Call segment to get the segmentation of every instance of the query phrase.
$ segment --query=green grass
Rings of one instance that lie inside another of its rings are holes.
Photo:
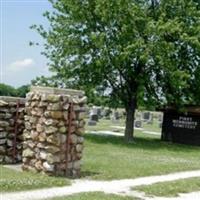
[[[145,186],[141,186],[133,188],[133,190],[136,190],[145,192],[146,195],[151,196],[158,196],[171,197],[175,197],[179,195],[177,194],[184,193],[188,193],[196,191],[200,191],[200,178],[187,178],[189,179],[184,179],[180,180],[167,182],[154,184],[152,185]]]
[[[99,131],[106,130],[113,131],[117,129],[111,126],[124,126],[124,120],[122,119],[118,121],[120,122],[116,123],[112,123],[111,120],[100,119],[100,121],[96,123],[98,124],[95,126],[88,126],[86,121],[86,125],[85,129],[88,131],[86,132],[91,131]],[[120,128],[119,130],[123,132],[122,128],[121,130]]]
[[[154,175],[158,175],[181,171],[200,169],[200,147],[188,146],[162,142],[158,136],[141,134],[143,133],[136,131],[135,136],[135,143],[131,144],[125,144],[123,138],[124,137],[110,136],[103,136],[88,134],[84,135],[86,139],[83,160],[82,176],[85,177],[95,179],[104,179],[108,180],[115,179],[134,178],[138,177]]]
[[[122,196],[106,194],[98,192],[94,192],[90,193],[84,193],[78,194],[71,196],[63,197],[59,197],[51,199],[47,199],[50,200],[139,200],[138,198],[130,197],[122,197]]]
[[[161,128],[159,128],[159,124],[158,121],[154,120],[153,123],[154,124],[151,124],[143,123],[143,129],[146,131],[152,131],[157,132],[161,132]]]
[[[111,120],[100,119],[99,123],[98,121],[96,126],[88,126],[86,121],[86,127],[85,127],[87,131],[85,132],[94,131],[100,131],[104,130],[113,131],[118,131],[123,133],[124,131],[125,130],[113,127],[114,126],[118,126],[125,127],[125,123],[124,119],[119,120],[119,122],[117,123],[112,123]],[[143,122],[143,127],[142,127],[144,131],[148,131],[161,132],[161,128],[160,130],[158,121],[154,120],[153,123],[154,124],[148,124]]]
[[[139,131],[135,131],[135,142],[131,144],[125,144],[123,137],[111,136],[102,136],[89,134],[85,134],[85,146],[83,158],[82,178],[105,180],[132,178],[164,174],[181,171],[200,169],[200,147],[189,146],[162,142],[158,136],[144,134]],[[0,191],[15,191],[32,189],[56,186],[61,186],[69,184],[69,180],[64,178],[43,176],[40,174],[36,174],[25,172],[23,173],[4,168],[0,165]]]
[[[36,189],[51,187],[62,186],[71,184],[70,183],[70,181],[65,178],[57,177],[52,177],[45,175],[38,174],[27,172],[20,172],[5,168],[6,167],[0,166],[0,192],[8,192],[25,190]]]

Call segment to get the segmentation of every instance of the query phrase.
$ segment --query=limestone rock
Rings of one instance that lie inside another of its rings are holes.
[[[51,119],[46,119],[44,122],[44,124],[48,126],[55,125],[55,120]]]
[[[31,131],[31,135],[30,135],[33,140],[37,140],[38,138],[38,132],[37,132],[33,130]]]
[[[36,123],[38,118],[36,117],[31,117],[33,116],[29,117],[29,119],[30,123],[34,123],[35,124]]]
[[[40,133],[44,131],[44,126],[40,125],[42,124],[37,124],[36,126],[36,130],[39,134]]]
[[[38,141],[40,142],[44,142],[46,139],[46,133],[45,132],[41,132],[38,137]]]
[[[0,140],[2,138],[6,138],[7,134],[7,132],[0,132]]]
[[[2,100],[0,100],[0,106],[7,106],[8,104],[8,103]]]
[[[48,146],[45,147],[45,150],[49,153],[53,153],[54,154],[60,151],[60,148],[58,147],[48,145]]]
[[[47,142],[51,144],[53,144],[57,146],[59,146],[60,142],[60,141],[57,135],[49,135],[51,136],[47,137]]]
[[[30,134],[31,133],[25,130],[23,134],[23,137],[26,141],[26,139],[30,139],[31,138]]]
[[[65,134],[63,133],[67,133],[67,128],[64,126],[63,126],[59,128],[59,132]]]
[[[80,169],[81,167],[81,161],[79,160],[77,161],[75,161],[73,165],[74,169]]]
[[[61,97],[58,95],[54,95],[52,94],[51,96],[51,94],[47,96],[47,101],[53,103],[59,102],[59,101]]]
[[[34,95],[33,95],[31,100],[36,101],[34,100],[38,101],[36,100],[40,100],[41,97],[39,93],[34,93]]]
[[[45,149],[46,145],[47,144],[43,143],[39,142],[38,144],[37,142],[37,147],[41,149]]]
[[[77,144],[78,139],[77,135],[73,134],[70,136],[70,140],[72,144]]]
[[[39,154],[39,156],[42,160],[46,160],[47,158],[47,153],[43,151],[42,150]]]
[[[36,169],[40,171],[43,169],[42,161],[40,160],[36,162],[35,165]]]
[[[62,110],[61,104],[59,103],[52,103],[48,105],[47,110],[56,111]]]
[[[60,111],[52,111],[51,110],[50,115],[53,119],[62,119],[63,117],[63,113]]]
[[[31,141],[27,143],[27,146],[31,148],[32,150],[36,145],[36,143],[32,141]]]
[[[5,139],[0,139],[0,145],[1,145],[5,144],[7,140]]]
[[[63,105],[63,110],[68,110],[69,108],[69,104],[67,103]]]
[[[54,165],[49,164],[48,162],[44,162],[43,165],[44,169],[49,172],[53,172],[54,170]]]
[[[82,144],[84,142],[84,138],[80,136],[79,136],[77,140],[77,144],[78,143]]]
[[[0,127],[5,127],[9,126],[9,123],[6,121],[0,121]]]
[[[4,154],[6,151],[6,150],[5,146],[0,146],[0,154]]]
[[[83,148],[83,145],[82,144],[78,144],[77,146],[76,144],[76,151],[78,152],[82,152]]]
[[[23,157],[34,157],[34,153],[35,154],[33,150],[32,152],[32,150],[28,148],[24,150],[23,153]]]
[[[56,133],[58,130],[59,129],[53,126],[46,126],[45,129],[45,133],[48,134]]]
[[[47,156],[46,161],[51,164],[55,163],[60,162],[60,160],[59,156],[54,155],[50,154],[47,154]]]

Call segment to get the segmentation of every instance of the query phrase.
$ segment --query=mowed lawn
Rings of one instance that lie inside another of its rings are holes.
[[[70,185],[70,181],[68,179],[59,177],[50,177],[50,176],[33,173],[27,172],[21,172],[8,169],[2,166],[0,166],[0,192],[9,192],[34,189],[39,189],[44,188]]]
[[[191,170],[200,169],[200,147],[189,146],[164,142],[161,141],[159,136],[143,134],[141,131],[135,131],[135,142],[130,144],[125,144],[123,137],[115,136],[94,135],[89,133],[85,134],[85,146],[83,159],[82,174],[81,178],[102,180],[123,179],[165,174],[174,172]],[[15,191],[49,187],[61,186],[70,184],[70,180],[65,178],[55,177],[51,177],[26,172],[17,172],[0,166],[0,191]]]
[[[159,136],[149,135],[136,131],[135,134],[135,142],[131,144],[125,144],[123,138],[124,137],[110,136],[103,136],[88,134],[84,135],[86,139],[84,152],[82,173],[84,177],[95,179],[106,179],[104,180],[118,179],[133,178],[153,175],[157,175],[164,174],[181,171],[200,169],[200,147],[189,146],[185,145],[175,144],[164,142],[161,141]]]
[[[146,196],[158,196],[171,197],[175,197],[179,196],[180,193],[188,193],[196,191],[200,191],[200,178],[188,178],[186,179],[182,179],[174,181],[170,181],[161,183],[158,183],[150,185],[135,187],[132,189],[135,190],[145,192]]]
[[[50,200],[139,200],[138,198],[134,197],[124,197],[116,195],[106,194],[98,192],[93,192],[91,193],[83,193],[70,196],[64,197],[58,197],[51,199],[47,199]]]

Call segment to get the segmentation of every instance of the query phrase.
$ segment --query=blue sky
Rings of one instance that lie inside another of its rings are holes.
[[[37,46],[29,47],[29,41],[34,41],[42,43],[43,41],[39,34],[29,28],[33,24],[42,24],[48,27],[48,23],[42,15],[43,12],[52,8],[48,0],[0,0],[1,10],[1,40],[0,44],[1,48],[1,55],[0,59],[1,67],[1,82],[17,87],[28,83],[37,76],[44,75],[48,76],[50,74],[46,65],[47,61],[45,57],[40,54],[42,47],[35,47]]]

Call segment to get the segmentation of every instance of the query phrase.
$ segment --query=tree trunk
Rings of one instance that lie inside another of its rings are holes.
[[[134,119],[135,111],[136,107],[134,102],[131,102],[127,108],[126,109],[126,121],[125,136],[125,142],[129,143],[132,142],[133,142],[134,125]]]

